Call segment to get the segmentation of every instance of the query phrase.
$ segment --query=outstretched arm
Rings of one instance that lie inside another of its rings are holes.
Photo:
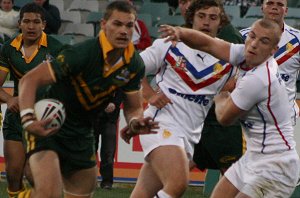
[[[207,52],[208,53],[219,59],[229,62],[230,54],[230,43],[226,42],[226,41],[211,37],[199,31],[191,29],[180,27],[174,27],[167,25],[161,25],[159,29],[162,38],[166,38],[166,42],[169,41],[181,41],[183,42],[190,47],[196,49]]]

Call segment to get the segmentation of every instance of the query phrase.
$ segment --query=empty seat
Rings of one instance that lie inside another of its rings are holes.
[[[59,34],[61,34],[64,30],[67,24],[72,23],[81,23],[81,15],[79,11],[74,11],[70,12],[68,11],[64,11],[60,13],[61,19],[61,26],[59,30]]]
[[[224,9],[226,13],[232,21],[233,18],[240,18],[241,14],[240,10],[240,6],[235,5],[233,6],[224,6]]]
[[[154,25],[165,16],[167,16],[169,13],[169,8],[168,3],[154,3],[150,2],[148,3],[144,3],[141,7],[139,11],[139,13],[147,13],[151,15],[152,17],[153,24],[151,25]]]
[[[18,9],[19,9],[25,5],[25,4],[30,3],[33,1],[31,0],[15,0],[14,2],[14,6]]]
[[[64,11],[64,1],[62,0],[51,0],[48,2],[52,5],[54,5],[59,9],[60,13]]]
[[[78,0],[73,0],[68,10],[71,11],[85,11],[89,12],[96,11],[94,12],[99,11],[99,1],[91,0],[92,1]]]
[[[64,31],[61,33],[64,35],[72,35],[85,36],[92,37],[94,36],[94,32],[93,25],[91,24],[75,24],[71,23],[66,25]]]
[[[171,16],[167,15],[169,16],[165,16],[159,21],[158,21],[157,25],[166,24],[176,26],[181,26],[185,24],[185,22],[184,18],[180,15]]]
[[[93,26],[94,32],[94,36],[96,36],[97,35],[100,28],[100,22],[103,16],[103,13],[99,12],[90,12],[87,17],[86,22],[86,23],[94,25]]]
[[[62,44],[66,44],[70,45],[73,44],[73,39],[74,39],[72,35],[53,35],[51,34],[50,36],[56,39],[62,43]]]
[[[244,17],[245,18],[262,18],[263,16],[262,11],[260,6],[253,6],[249,7],[249,8]]]
[[[75,11],[69,12],[70,11],[65,11],[60,13],[61,17],[61,21],[64,22],[77,23],[81,23],[81,16],[79,11]]]
[[[236,28],[240,30],[241,29],[247,28],[251,26],[252,26],[252,24],[258,19],[254,18],[233,18],[232,22],[231,20],[232,25],[236,27]]]
[[[300,13],[299,8],[289,8],[288,11],[287,16],[284,18],[289,19],[300,19]]]
[[[137,17],[138,17],[138,19],[142,20],[145,24],[147,27],[153,26],[152,25],[152,16],[150,14],[146,13],[139,13]]]

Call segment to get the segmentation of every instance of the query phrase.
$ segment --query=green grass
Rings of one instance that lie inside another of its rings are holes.
[[[94,198],[127,198],[129,197],[132,190],[133,190],[134,184],[116,183],[115,182],[113,189],[111,190],[104,190],[100,188],[97,188],[95,194],[94,193]],[[184,198],[206,198],[203,194],[203,187],[189,187],[187,191],[185,193],[183,197]],[[6,180],[2,178],[0,181],[0,198],[6,198],[8,197],[6,191],[7,183],[4,181]]]

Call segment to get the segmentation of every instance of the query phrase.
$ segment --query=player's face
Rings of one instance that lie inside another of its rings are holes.
[[[20,28],[23,35],[23,39],[25,40],[34,41],[40,38],[45,27],[45,22],[42,21],[41,16],[40,14],[36,13],[24,13],[23,17],[19,23],[19,28]]]
[[[6,12],[8,12],[12,10],[13,6],[12,0],[2,0],[0,5],[2,10]]]
[[[134,26],[136,18],[134,14],[130,13],[121,12],[116,10],[115,9],[112,13],[112,14],[108,20],[102,20],[101,23],[101,29],[104,31],[107,38],[111,44],[114,48],[126,48],[131,41],[133,32],[134,30]]]
[[[264,2],[262,6],[262,11],[264,15],[265,18],[273,20],[277,22],[278,23],[282,23],[287,13],[288,8],[287,7],[287,0],[264,0]]]
[[[257,23],[255,23],[252,27],[250,32],[249,33],[245,42],[245,52],[246,64],[249,66],[254,67],[259,65],[269,58],[271,56],[277,51],[277,43],[275,42],[274,33],[272,29],[268,29],[264,28]]]
[[[199,10],[195,12],[193,20],[193,29],[198,30],[204,33],[213,37],[215,37],[216,36],[221,23],[220,12],[221,12],[219,8],[217,7],[208,7],[210,8],[203,9],[199,9]]]
[[[186,11],[190,5],[191,4],[191,0],[179,0],[178,3],[179,8],[182,16],[184,17],[186,13]]]

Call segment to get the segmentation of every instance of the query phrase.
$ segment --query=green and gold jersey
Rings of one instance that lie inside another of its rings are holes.
[[[65,128],[71,128],[75,129],[79,124],[87,126],[90,126],[91,118],[95,116],[94,112],[95,112],[106,106],[109,98],[118,87],[125,92],[134,92],[140,90],[140,84],[145,72],[144,64],[138,53],[135,51],[132,43],[126,48],[118,61],[113,65],[109,65],[106,60],[108,54],[113,48],[107,39],[104,33],[101,31],[99,36],[77,44],[61,52],[51,64],[53,71],[53,75],[57,82],[53,84],[49,92],[49,97],[56,98],[63,102],[66,107],[67,119],[64,125],[69,125]]]
[[[16,37],[6,42],[3,46],[1,50],[0,61],[0,70],[7,72],[10,72],[12,80],[14,81],[15,88],[14,91],[14,96],[18,96],[18,88],[17,88],[19,80],[29,71],[38,65],[43,61],[52,57],[56,57],[59,52],[62,48],[62,44],[58,41],[52,37],[48,36],[43,32],[40,40],[39,41],[39,46],[37,50],[33,53],[31,57],[27,58],[24,56],[22,48],[23,43],[22,34],[17,35]]]

